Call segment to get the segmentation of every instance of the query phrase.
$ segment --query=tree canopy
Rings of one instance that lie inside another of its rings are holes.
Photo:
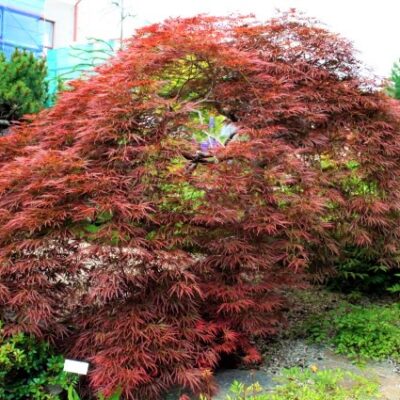
[[[303,285],[306,274],[326,275],[345,254],[344,249],[361,248],[387,266],[396,266],[399,248],[399,173],[400,167],[399,114],[372,82],[360,77],[360,67],[348,42],[309,19],[289,12],[264,23],[245,17],[219,18],[208,16],[170,20],[138,30],[125,49],[92,76],[72,82],[70,91],[62,93],[54,108],[40,112],[36,120],[13,129],[13,134],[0,140],[0,316],[6,332],[22,331],[55,341],[71,355],[91,362],[90,383],[93,390],[109,394],[121,386],[127,399],[156,399],[172,387],[181,386],[188,393],[211,393],[215,390],[211,371],[225,354],[237,353],[248,363],[261,361],[252,338],[272,334],[281,327],[285,289]]]

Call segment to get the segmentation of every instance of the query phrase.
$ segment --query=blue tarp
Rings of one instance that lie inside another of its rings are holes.
[[[57,85],[57,78],[66,81],[80,77],[84,72],[89,73],[95,67],[105,62],[114,54],[117,44],[115,41],[110,41],[94,40],[86,44],[81,44],[63,48],[50,49],[47,53],[48,76],[50,83],[50,91],[55,93]]]
[[[4,4],[4,5],[12,8],[17,9],[34,14],[43,16],[43,13],[45,4],[45,0],[0,0],[0,4]]]
[[[44,28],[44,22],[43,18],[44,4],[45,0],[0,0],[0,50],[9,56],[16,47],[29,50],[39,56],[43,54]]]

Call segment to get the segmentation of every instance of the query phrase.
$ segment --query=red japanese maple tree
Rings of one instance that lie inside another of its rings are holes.
[[[108,394],[121,386],[127,399],[156,399],[173,387],[183,387],[186,392],[211,394],[215,389],[211,372],[224,354],[240,354],[247,363],[258,362],[261,358],[252,344],[252,337],[273,334],[280,326],[285,289],[303,284],[305,271],[324,271],[346,246],[359,246],[375,252],[383,264],[394,265],[399,248],[399,115],[373,83],[363,78],[349,43],[310,20],[289,12],[264,24],[247,17],[217,18],[205,16],[173,20],[141,29],[107,66],[98,67],[96,75],[72,82],[71,89],[61,95],[55,107],[39,114],[35,121],[17,127],[12,135],[0,140],[0,316],[8,333],[22,330],[54,341],[71,355],[91,362],[90,383],[93,390]],[[213,118],[235,127],[218,145],[201,151],[199,141],[212,131],[206,124]]]

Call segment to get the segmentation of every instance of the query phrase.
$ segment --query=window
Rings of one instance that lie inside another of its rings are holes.
[[[49,49],[53,48],[54,46],[54,32],[55,22],[53,21],[47,20],[43,20],[44,24],[44,39],[43,44],[44,48]]]

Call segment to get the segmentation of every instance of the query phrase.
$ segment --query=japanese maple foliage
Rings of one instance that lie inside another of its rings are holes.
[[[126,399],[157,399],[172,387],[182,387],[187,394],[212,393],[215,389],[211,372],[223,355],[235,353],[251,364],[260,360],[251,338],[272,334],[280,327],[285,289],[302,285],[306,271],[324,273],[349,245],[368,249],[387,266],[395,266],[399,240],[399,118],[386,97],[375,89],[374,83],[363,79],[349,43],[307,19],[290,12],[263,24],[246,17],[224,19],[205,16],[173,20],[141,29],[108,65],[98,68],[96,75],[71,83],[71,90],[62,94],[56,106],[40,114],[33,122],[17,127],[12,135],[0,139],[0,316],[9,334],[20,330],[55,341],[73,357],[89,360],[91,389],[109,394],[121,386]],[[210,134],[207,124],[212,116],[236,127],[220,144],[202,152],[198,138]]]

